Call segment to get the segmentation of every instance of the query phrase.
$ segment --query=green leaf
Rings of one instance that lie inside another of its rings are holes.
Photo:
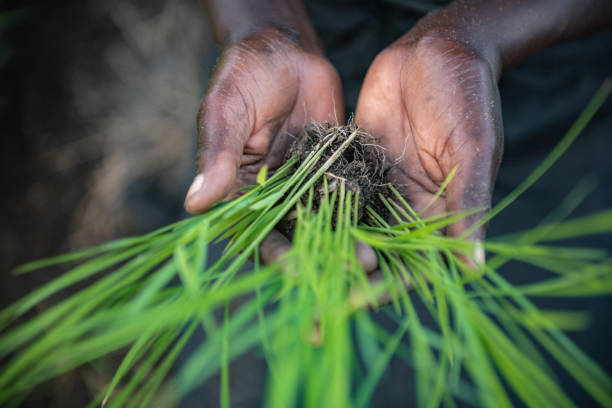
[[[360,407],[366,407],[370,405],[370,400],[379,381],[388,365],[390,360],[398,346],[403,336],[407,329],[407,325],[404,326],[396,330],[396,332],[386,343],[383,350],[372,366],[368,371],[367,376],[363,380],[358,388],[358,392],[355,401],[355,406]]]
[[[199,289],[199,284],[196,270],[189,264],[186,253],[185,249],[181,246],[177,246],[174,251],[174,260],[177,266],[181,279],[189,292],[194,296],[197,296]]]
[[[267,164],[264,164],[260,169],[257,175],[256,182],[257,180],[257,184],[262,185],[265,183],[267,176],[268,171],[268,167]]]

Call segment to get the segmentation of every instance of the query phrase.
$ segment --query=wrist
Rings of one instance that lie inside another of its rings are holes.
[[[210,0],[205,2],[206,9],[215,42],[220,51],[251,37],[264,36],[286,39],[305,51],[318,54],[323,54],[323,47],[310,21],[302,0]]]
[[[612,24],[612,15],[609,8],[609,0],[485,0],[457,0],[425,17],[408,33],[413,37],[419,38],[425,36],[442,36],[472,49],[491,66],[497,80],[505,70],[519,63],[529,56],[549,46],[587,34]]]
[[[441,25],[436,22],[428,21],[426,17],[412,29],[393,44],[396,45],[409,45],[418,49],[433,51],[435,53],[446,53],[451,49],[472,60],[487,67],[493,78],[494,82],[499,81],[502,71],[502,57],[501,52],[495,43],[489,42],[479,36],[468,28],[458,25],[445,22]]]
[[[473,19],[456,18],[453,14],[451,18],[444,8],[425,17],[395,43],[402,44],[413,44],[426,47],[437,42],[444,42],[447,48],[451,43],[457,49],[488,65],[496,82],[500,79],[504,66],[502,50],[498,42],[491,40],[482,29],[480,25],[474,24]]]

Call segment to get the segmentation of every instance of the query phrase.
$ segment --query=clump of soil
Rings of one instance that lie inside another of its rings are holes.
[[[305,161],[311,153],[317,151],[333,137],[333,141],[323,153],[318,163],[322,165],[333,155],[348,138],[355,134],[357,135],[325,173],[327,188],[322,179],[314,185],[313,210],[317,210],[326,193],[330,194],[344,183],[346,191],[350,191],[354,197],[358,196],[358,221],[362,221],[366,214],[366,207],[370,206],[380,214],[384,216],[387,212],[385,207],[379,199],[379,193],[388,197],[388,189],[385,179],[385,157],[383,148],[377,145],[373,137],[357,127],[354,123],[344,126],[335,126],[327,123],[323,124],[310,124],[306,126],[301,134],[292,145],[288,153],[288,157],[297,157],[299,166]],[[295,226],[295,215],[291,213],[283,221],[279,227],[283,232],[291,232]],[[303,197],[301,202],[306,203],[307,197]]]

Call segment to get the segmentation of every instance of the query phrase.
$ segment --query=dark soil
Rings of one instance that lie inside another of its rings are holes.
[[[358,197],[358,221],[365,221],[367,217],[366,207],[371,207],[380,215],[385,216],[387,211],[380,199],[380,195],[388,196],[388,188],[385,179],[385,157],[383,149],[375,143],[374,138],[359,128],[354,123],[344,126],[336,126],[327,123],[323,124],[310,124],[305,127],[302,133],[289,149],[288,157],[298,157],[298,166],[302,164],[312,152],[316,151],[333,137],[335,138],[319,160],[320,165],[326,162],[340,147],[344,142],[357,131],[357,135],[340,156],[325,173],[327,188],[322,178],[314,185],[313,210],[316,211],[326,194],[331,194],[344,183],[346,191],[350,191],[354,197]],[[280,231],[289,232],[295,228],[295,220],[289,215],[279,226]],[[302,197],[302,203],[306,204],[307,197]]]

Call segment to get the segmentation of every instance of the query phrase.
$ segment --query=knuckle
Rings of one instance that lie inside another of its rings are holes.
[[[405,45],[394,44],[386,48],[377,55],[372,64],[373,67],[379,68],[386,68],[390,67],[399,66],[402,61],[406,58],[410,48]]]
[[[252,112],[254,108],[254,98],[250,90],[241,83],[230,79],[216,84],[209,89],[203,99],[197,113],[197,123],[199,132],[216,131],[221,127],[227,127],[231,123],[238,127],[242,124],[250,124],[252,121]]]
[[[277,29],[273,28],[264,30],[250,35],[227,48],[222,55],[222,60],[232,63],[248,61],[258,61],[277,60],[300,51],[299,45],[293,37]]]

